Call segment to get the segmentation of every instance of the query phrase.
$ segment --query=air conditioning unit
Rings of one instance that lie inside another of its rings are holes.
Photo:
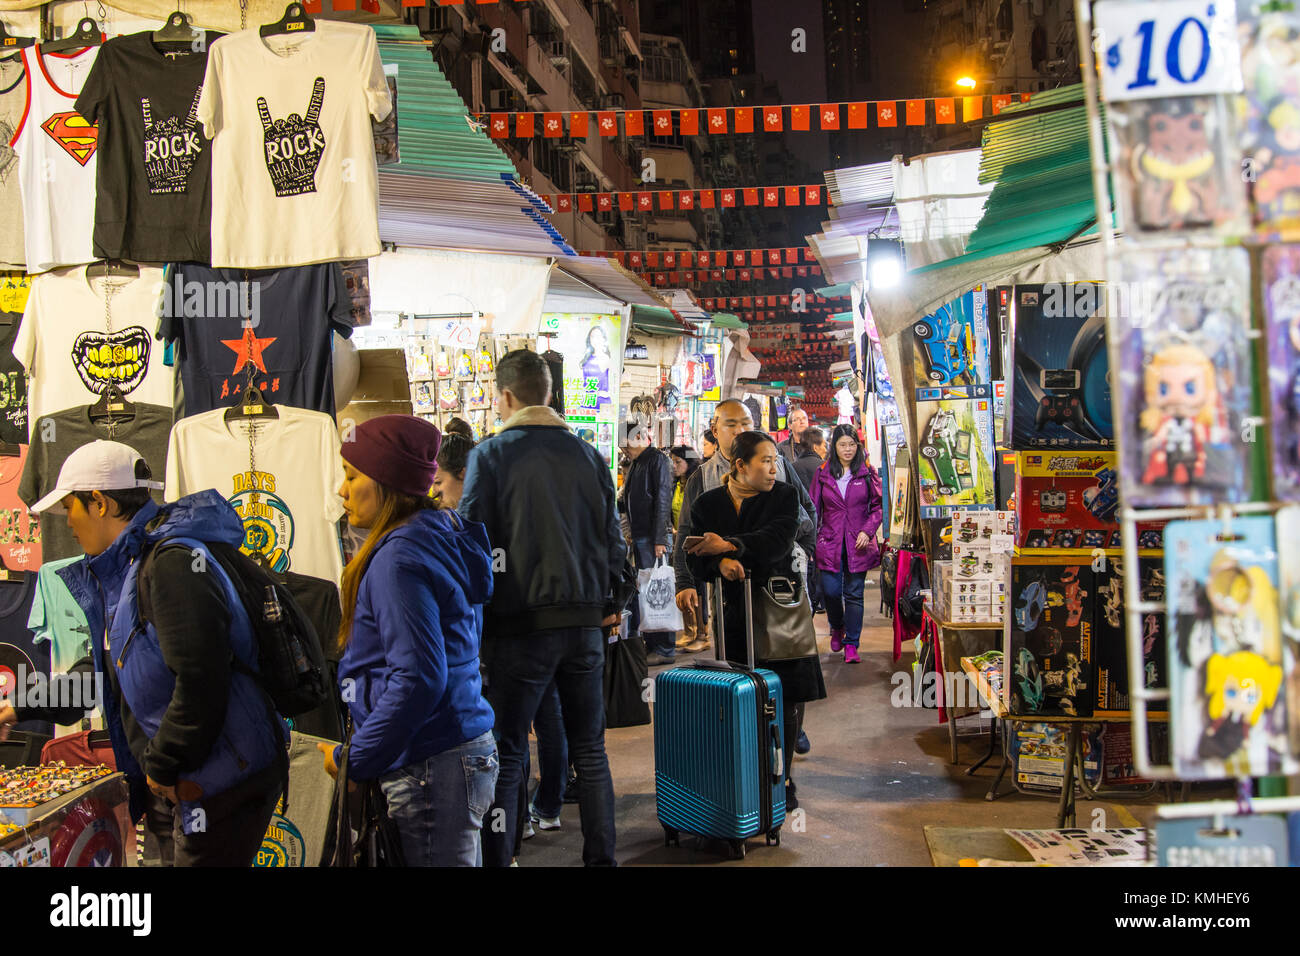
[[[569,65],[569,52],[567,44],[563,39],[549,41],[547,48],[547,53],[552,65],[557,67]]]

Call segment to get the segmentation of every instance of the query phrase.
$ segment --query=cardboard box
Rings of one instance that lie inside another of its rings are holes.
[[[413,415],[413,407],[411,401],[354,401],[345,406],[338,414],[336,419],[342,436],[346,441],[347,437],[344,431],[351,422],[353,427],[373,418],[390,414]]]
[[[969,388],[990,383],[989,326],[987,316],[987,298],[983,290],[968,292],[913,323],[909,337],[913,342],[914,376],[919,398],[946,395],[970,394]]]
[[[916,410],[918,435],[917,484],[920,490],[920,517],[928,518],[945,516],[955,509],[992,510],[996,503],[990,386],[971,386],[977,397],[918,400]]]
[[[362,349],[358,351],[360,366],[358,382],[352,396],[352,403],[397,401],[410,403],[412,399],[404,349],[396,348]]]
[[[1093,282],[1016,285],[1014,298],[1013,368],[1007,372],[1011,388],[1011,448],[1019,450],[1108,450],[1114,447],[1109,366],[1106,343],[1105,285]]]
[[[1011,618],[1007,651],[1008,677],[1005,689],[1010,712],[1021,715],[1091,716],[1094,701],[1093,608],[1096,587],[1091,567],[1085,563],[1064,563],[1059,559],[1016,558],[1012,565]]]
[[[1126,712],[1131,709],[1130,688],[1134,685],[1129,672],[1127,640],[1128,620],[1124,598],[1124,561],[1115,557],[1108,560],[1106,569],[1095,574],[1097,597],[1094,603],[1094,640],[1096,661],[1095,712]],[[1143,649],[1144,671],[1141,677],[1144,686],[1151,689],[1168,687],[1167,650],[1163,613],[1143,614]],[[1144,600],[1163,601],[1165,592],[1162,558],[1139,559],[1141,591]],[[1167,706],[1157,702],[1151,712],[1167,712]]]
[[[1118,477],[1115,454],[1095,452],[1026,452],[1020,454],[1017,473],[1017,545],[1032,548],[1116,548],[1121,547],[1118,520]]]

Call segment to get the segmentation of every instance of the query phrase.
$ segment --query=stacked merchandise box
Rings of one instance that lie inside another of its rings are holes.
[[[1067,748],[1068,727],[1060,724],[1032,722],[1016,722],[1011,729],[1011,752],[1018,786],[1023,790],[1060,791]],[[1102,725],[1085,723],[1081,737],[1083,769],[1090,784],[1096,786],[1101,779],[1103,766]]]
[[[1017,544],[1029,548],[1115,548],[1120,547],[1118,478],[1114,453],[1061,451],[1021,453],[1019,457],[1016,494]]]
[[[949,603],[952,615],[951,620],[958,623],[997,623],[1002,621],[1006,610],[1011,548],[1014,530],[1014,514],[1010,512],[966,512],[954,514]]]
[[[1093,609],[1096,584],[1091,565],[1057,557],[1018,557],[1014,559],[1011,574],[1011,604],[1008,616],[1006,650],[1008,669],[1004,690],[1009,711],[1016,715],[1091,716],[1093,708]]]
[[[1094,642],[1096,661],[1095,702],[1094,714],[1129,712],[1133,679],[1129,672],[1124,587],[1125,566],[1121,557],[1111,557],[1095,575],[1097,598],[1094,607]],[[1167,655],[1163,613],[1151,612],[1142,615],[1143,669],[1141,681],[1143,687],[1150,690],[1168,688]],[[1144,558],[1139,561],[1140,590],[1142,601],[1163,602],[1165,595],[1163,562],[1161,558]],[[1154,704],[1147,709],[1154,712],[1164,712],[1166,707]]]

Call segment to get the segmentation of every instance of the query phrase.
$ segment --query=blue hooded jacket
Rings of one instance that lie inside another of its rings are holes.
[[[349,754],[349,774],[357,779],[375,779],[390,771],[412,765],[491,731],[495,715],[482,694],[479,664],[483,604],[491,598],[493,585],[490,548],[484,526],[444,511],[424,510],[385,536],[374,550],[359,586],[350,639],[339,665],[341,691],[354,723]]]
[[[97,556],[83,558],[57,571],[88,619],[95,667],[101,673],[111,666],[123,700],[144,734],[154,737],[173,696],[175,677],[165,662],[153,624],[141,625],[137,607],[137,575],[143,550],[163,539],[188,538],[187,545],[201,548],[203,542],[243,543],[243,524],[229,503],[215,489],[192,494],[162,508],[150,500],[135,516],[110,547]],[[179,778],[196,784],[206,798],[223,792],[269,766],[288,741],[288,727],[277,716],[278,734],[272,724],[268,699],[253,678],[232,670],[224,727],[202,766],[184,769]],[[216,574],[231,614],[231,652],[256,672],[257,642],[244,607],[216,558],[206,554],[206,569]],[[130,749],[120,711],[119,699],[104,701],[105,716],[117,763],[132,783],[132,811],[137,814],[145,776]],[[201,807],[201,801],[181,804],[183,826],[188,833],[200,817],[188,811]],[[103,645],[106,630],[109,648],[107,662]]]

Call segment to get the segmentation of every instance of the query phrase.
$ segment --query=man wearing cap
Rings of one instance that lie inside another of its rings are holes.
[[[103,674],[106,697],[102,704],[118,770],[129,779],[133,820],[147,812],[147,825],[159,840],[164,866],[251,866],[287,779],[287,728],[249,671],[257,671],[256,634],[233,585],[208,547],[214,543],[237,546],[244,540],[243,522],[216,490],[202,491],[161,507],[150,498],[149,489],[158,487],[140,453],[121,443],[98,440],[78,448],[65,461],[54,489],[32,507],[35,512],[63,513],[86,556],[57,571],[86,616],[92,636],[92,657],[73,667]],[[35,717],[70,725],[83,716],[83,711],[0,709],[0,725]],[[145,593],[137,593],[137,575],[144,555],[165,539],[185,538],[185,542],[157,549]],[[145,621],[136,603],[144,598],[152,610]]]
[[[630,462],[620,495],[623,533],[638,571],[650,569],[667,553],[674,485],[671,464],[665,454],[651,445],[649,430],[642,423],[628,424],[624,449]],[[676,634],[667,630],[642,633],[646,646],[648,665],[660,665],[672,663],[675,653]],[[633,628],[639,628],[638,602],[632,602]]]
[[[615,865],[614,791],[604,743],[604,628],[617,621],[614,599],[626,557],[609,466],[596,449],[573,434],[564,420],[547,406],[552,390],[547,363],[533,352],[518,350],[503,356],[496,370],[497,408],[506,426],[471,451],[459,512],[468,519],[482,522],[501,560],[494,562],[495,592],[485,612],[482,658],[486,674],[486,692],[495,714],[501,766],[491,818],[504,824],[484,828],[484,866],[509,866],[518,825],[517,803],[531,722],[552,681],[558,690],[572,762],[576,770],[584,845],[583,860],[588,865]]]

